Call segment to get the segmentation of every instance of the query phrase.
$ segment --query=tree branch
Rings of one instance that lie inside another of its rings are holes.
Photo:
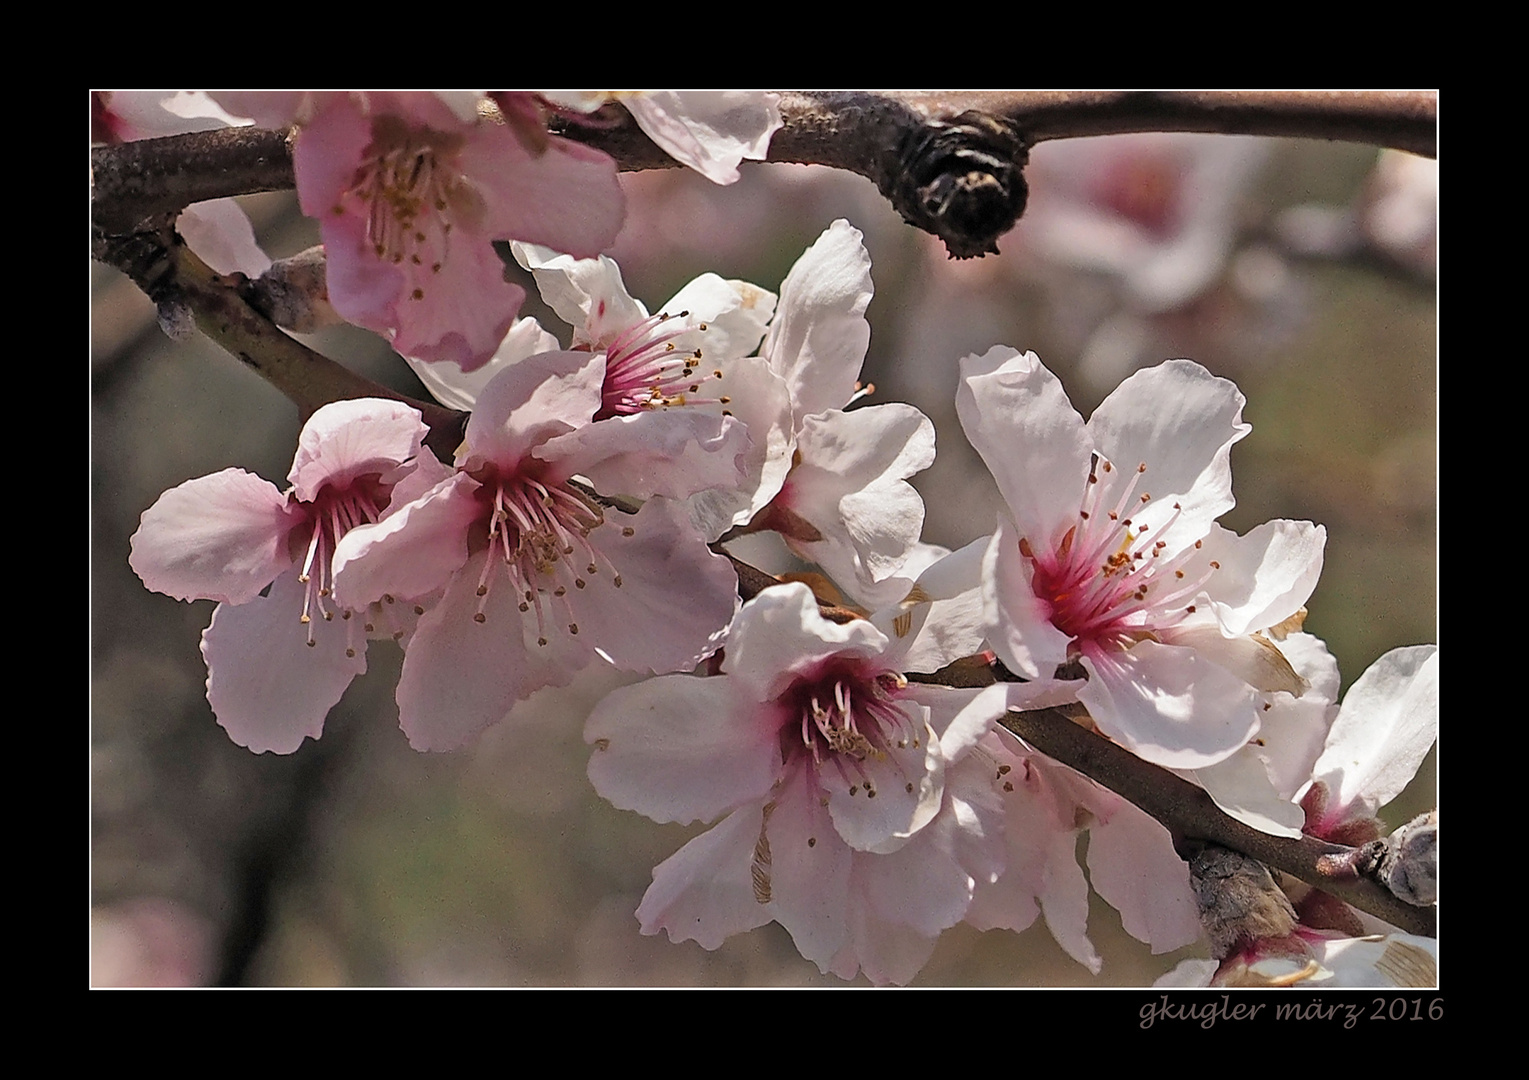
[[[781,93],[782,127],[772,139],[768,161],[825,164],[870,178],[908,222],[944,239],[952,256],[963,258],[997,251],[996,242],[1022,215],[1027,193],[1022,171],[1031,145],[1052,139],[1152,131],[1182,131],[1345,140],[1395,148],[1429,156],[1436,155],[1437,92],[1279,92],[1109,92]],[[198,200],[294,187],[288,133],[236,127],[93,149],[92,153],[96,223],[108,232],[124,232],[148,216],[175,212]],[[624,110],[612,109],[598,127],[555,116],[552,131],[609,153],[625,171],[679,166],[652,142]]]

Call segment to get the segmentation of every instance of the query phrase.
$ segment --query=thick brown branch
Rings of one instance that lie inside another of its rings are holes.
[[[403,401],[420,410],[431,430],[426,444],[446,461],[461,442],[466,416],[455,410],[409,398],[358,375],[290,337],[244,298],[249,285],[242,275],[226,276],[216,273],[186,247],[167,216],[124,235],[95,234],[93,257],[125,272],[159,307],[162,315],[175,321],[181,313],[189,313],[197,328],[293,401],[304,419],[326,403],[347,399],[377,397]]]
[[[287,132],[241,127],[180,135],[96,148],[91,150],[94,216],[97,227],[107,232],[126,232],[148,217],[175,213],[195,202],[241,194],[292,189],[295,182]]]

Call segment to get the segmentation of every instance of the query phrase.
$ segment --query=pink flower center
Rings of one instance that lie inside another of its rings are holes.
[[[821,674],[796,681],[780,699],[793,722],[782,729],[782,748],[788,759],[798,753],[808,753],[818,769],[830,762],[844,779],[866,791],[867,797],[874,798],[877,792],[864,764],[869,759],[882,762],[907,747],[919,747],[923,730],[898,699],[908,681],[895,671],[869,671],[840,663],[828,666]]]
[[[376,474],[357,478],[342,487],[327,485],[321,488],[314,502],[305,505],[311,528],[299,580],[305,586],[303,607],[299,622],[308,627],[307,646],[315,647],[311,620],[316,616],[331,622],[335,613],[326,602],[332,593],[333,581],[332,559],[337,542],[354,527],[376,522],[388,504],[392,485],[383,486]],[[348,609],[342,609],[342,619],[350,620],[352,612]],[[355,647],[353,642],[347,649],[347,655],[355,656]]]
[[[580,632],[567,599],[570,588],[582,590],[600,573],[609,574],[615,587],[620,588],[623,580],[612,564],[588,539],[591,532],[605,523],[604,511],[597,503],[565,482],[546,482],[521,472],[502,476],[491,466],[473,476],[480,481],[479,497],[491,508],[488,520],[488,557],[476,591],[480,599],[475,619],[485,623],[487,599],[498,569],[503,568],[520,598],[517,605],[522,614],[535,610],[539,644],[548,645],[548,626],[555,615],[574,636]],[[631,536],[634,528],[625,526],[622,535]]]
[[[674,317],[664,313],[653,316],[625,330],[607,346],[607,364],[600,409],[594,418],[598,420],[655,409],[698,404],[728,404],[728,397],[708,398],[696,397],[705,381],[723,377],[720,369],[698,375],[697,371],[703,359],[702,349],[678,350],[673,340],[693,329],[705,332],[706,323],[691,324],[687,310]]]
[[[1200,541],[1174,555],[1166,555],[1167,543],[1156,538],[1180,515],[1181,507],[1175,502],[1172,514],[1153,532],[1146,523],[1135,523],[1130,515],[1149,504],[1151,495],[1136,489],[1148,466],[1141,464],[1124,488],[1113,509],[1103,507],[1098,476],[1115,472],[1111,463],[1095,454],[1075,526],[1071,526],[1053,550],[1037,550],[1026,537],[1020,540],[1020,552],[1032,562],[1032,591],[1050,607],[1052,625],[1074,640],[1069,652],[1075,655],[1094,646],[1127,647],[1135,641],[1153,637],[1154,631],[1175,625],[1197,609],[1191,601],[1219,565],[1213,560],[1202,574],[1188,578],[1185,568],[1201,545]]]
[[[472,229],[484,214],[483,200],[456,162],[466,140],[463,136],[410,125],[397,116],[379,115],[373,120],[372,135],[344,197],[358,201],[366,216],[366,237],[378,259],[403,267],[413,283],[411,297],[422,300],[430,277],[440,273],[446,256],[447,242],[455,222]],[[338,215],[348,212],[342,201],[333,211]]]

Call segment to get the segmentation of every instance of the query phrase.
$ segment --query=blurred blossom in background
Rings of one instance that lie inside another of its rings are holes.
[[[148,593],[127,566],[128,538],[159,493],[189,478],[236,466],[280,482],[300,428],[294,407],[204,338],[172,344],[156,327],[152,303],[115,272],[96,266],[93,275],[93,981],[98,985],[241,983],[297,985],[831,985],[773,924],[730,940],[714,952],[640,935],[634,912],[656,865],[706,826],[659,826],[599,800],[585,777],[584,718],[626,675],[594,665],[571,688],[541,691],[468,750],[432,756],[409,750],[392,698],[402,654],[380,644],[327,723],[324,738],[287,757],[256,756],[230,742],[206,705],[198,641],[210,608]],[[722,188],[685,169],[623,175],[628,223],[611,252],[634,296],[668,296],[702,272],[770,284],[839,216],[864,231],[876,291],[864,378],[877,384],[869,403],[909,401],[935,421],[937,461],[912,481],[927,501],[925,540],[955,548],[992,530],[1002,504],[954,415],[958,360],[999,343],[1041,354],[1085,415],[1132,370],[1184,356],[1239,384],[1253,432],[1233,449],[1238,505],[1222,522],[1241,533],[1270,518],[1310,519],[1328,527],[1327,562],[1305,623],[1337,656],[1345,687],[1389,648],[1436,641],[1436,163],[1343,144],[1176,134],[1046,142],[1031,152],[1029,210],[995,257],[951,262],[939,241],[904,225],[867,180],[817,166],[747,165],[738,184]],[[1146,985],[1206,946],[1153,957],[1096,898],[1088,930],[1105,963],[1097,977],[1066,956],[1041,925],[1019,935],[959,927],[945,934],[915,984]],[[424,396],[409,369],[373,335],[345,326],[313,336],[315,348],[400,391]],[[241,199],[268,253],[281,258],[319,241],[289,193]],[[1391,827],[1434,805],[1432,762],[1382,817]],[[770,535],[739,541],[732,551],[774,572],[795,564]],[[524,273],[529,313],[558,329]]]

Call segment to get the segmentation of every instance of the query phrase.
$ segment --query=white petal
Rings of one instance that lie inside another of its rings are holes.
[[[584,352],[543,353],[501,371],[481,392],[466,429],[466,456],[459,455],[458,464],[491,462],[513,468],[537,445],[589,423],[600,406],[605,367],[604,355]]]
[[[1213,558],[1221,567],[1213,572],[1205,587],[1214,610],[1227,634],[1237,636],[1278,624],[1296,612],[1310,596],[1321,573],[1326,536],[1325,527],[1302,521],[1277,520],[1266,522],[1241,537],[1217,525],[1212,525],[1197,556],[1196,565]]]
[[[1252,687],[1190,649],[1141,640],[1128,651],[1086,649],[1081,661],[1091,677],[1079,696],[1102,731],[1144,759],[1171,768],[1200,768],[1225,759],[1249,741],[1259,727],[1259,707]]]
[[[446,362],[434,363],[406,356],[404,358],[432,396],[443,405],[470,413],[476,406],[477,398],[492,379],[506,368],[526,358],[540,353],[558,351],[561,346],[555,337],[544,330],[534,318],[523,318],[516,321],[488,364],[469,372],[463,372],[457,364]]]
[[[836,410],[807,417],[798,436],[797,448],[802,460],[792,470],[778,501],[816,527],[824,540],[808,543],[787,543],[802,556],[823,566],[835,580],[871,585],[890,576],[899,569],[918,540],[924,521],[924,503],[906,478],[931,465],[934,458],[934,429],[929,419],[911,405],[892,404],[846,412]]]
[[[1051,607],[1035,595],[1031,584],[1032,562],[1021,554],[1015,526],[1001,522],[984,555],[983,572],[984,615],[991,646],[1007,667],[1015,673],[1029,678],[1051,678],[1058,665],[1067,662],[1070,637],[1051,624]]]
[[[1423,645],[1392,650],[1381,657],[1350,687],[1313,774],[1337,794],[1334,801],[1336,807],[1365,806],[1371,814],[1396,796],[1410,782],[1437,736],[1439,703],[1437,645]]]
[[[1262,761],[1252,747],[1246,747],[1222,762],[1194,771],[1193,777],[1212,797],[1218,806],[1228,814],[1258,830],[1277,836],[1299,837],[1305,821],[1305,812],[1276,790]]]
[[[888,639],[868,621],[857,619],[840,625],[823,618],[810,588],[799,581],[765,589],[741,608],[727,640],[726,669],[754,701],[773,701],[797,679],[834,655],[880,658],[886,650]]]
[[[778,308],[762,350],[772,369],[787,382],[793,405],[793,414],[797,417],[844,407],[852,397],[870,338],[870,326],[863,315],[873,295],[869,257],[863,246],[861,232],[842,219],[834,222],[798,260],[782,284]]]
[[[520,265],[532,272],[544,301],[566,322],[575,328],[575,344],[606,344],[613,336],[645,319],[648,313],[641,303],[630,296],[624,285],[619,266],[607,256],[590,259],[577,259],[538,245],[511,242],[511,250]]]
[[[777,94],[741,91],[652,91],[621,98],[641,129],[674,158],[719,184],[731,184],[739,178],[737,166],[742,159],[764,160],[772,134],[782,125]]]
[[[1175,551],[1199,538],[1211,522],[1235,505],[1231,490],[1230,447],[1252,430],[1240,417],[1246,401],[1232,382],[1216,377],[1192,361],[1175,360],[1138,372],[1126,379],[1095,411],[1088,424],[1088,433],[1096,448],[1127,476],[1143,462],[1148,468],[1138,481],[1138,490],[1152,495],[1152,503],[1132,511],[1133,520],[1147,525]],[[1174,502],[1181,504],[1177,519],[1165,529],[1161,523],[1171,516]]]
[[[726,938],[768,923],[773,914],[769,906],[758,899],[753,872],[756,846],[761,834],[762,811],[758,805],[738,810],[714,828],[694,839],[653,870],[653,881],[636,912],[643,933],[650,935],[666,930],[672,943],[693,940],[710,951],[718,948]]]
[[[1093,888],[1120,913],[1123,927],[1134,937],[1150,945],[1154,954],[1171,951],[1199,940],[1201,928],[1187,864],[1175,853],[1169,833],[1159,822],[1123,800],[1107,821],[1091,826],[1087,860]]]
[[[990,470],[1018,528],[1018,537],[1027,537],[1037,550],[1053,546],[1076,520],[1085,488],[1093,446],[1082,420],[1069,401],[1060,381],[1031,353],[1021,354],[1006,346],[995,346],[982,356],[970,355],[962,360],[956,407],[965,433]]]

